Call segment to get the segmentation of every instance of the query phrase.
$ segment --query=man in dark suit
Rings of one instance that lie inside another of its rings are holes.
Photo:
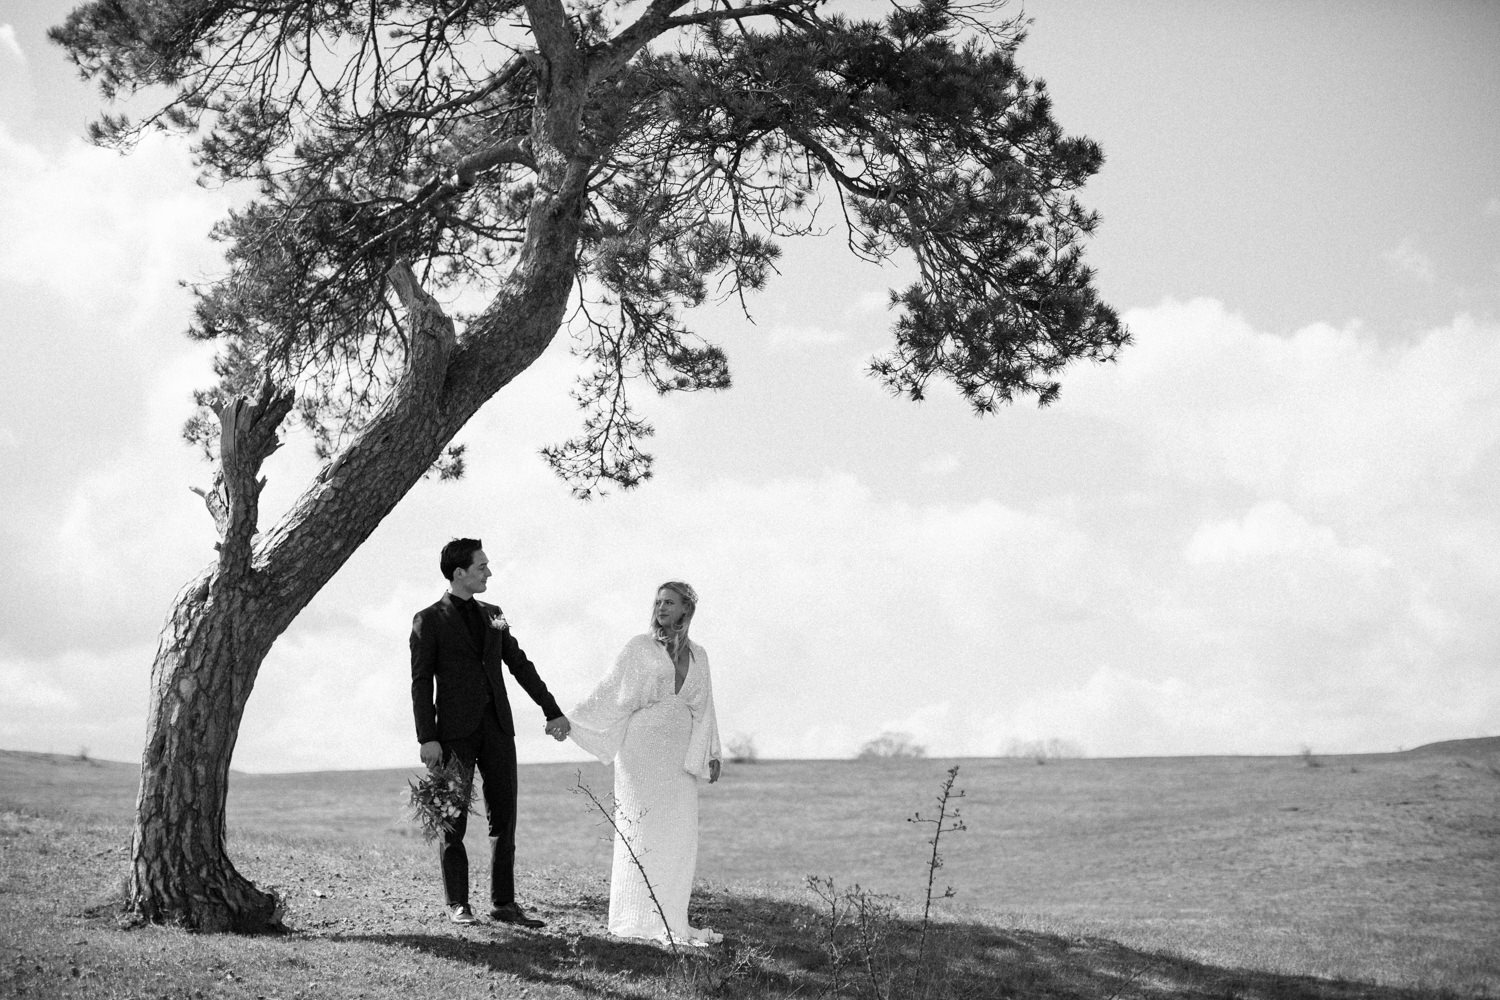
[[[450,586],[445,596],[415,616],[410,637],[413,707],[421,760],[430,767],[457,758],[471,780],[476,764],[480,773],[491,845],[491,917],[496,921],[530,927],[543,926],[518,906],[513,893],[517,790],[515,730],[502,673],[503,665],[546,715],[545,731],[561,742],[571,726],[512,633],[499,607],[478,601],[474,595],[486,591],[491,570],[479,539],[455,539],[442,548],[440,567]],[[467,824],[467,812],[441,840],[439,855],[449,919],[463,925],[477,922],[469,905],[468,857],[463,842]]]

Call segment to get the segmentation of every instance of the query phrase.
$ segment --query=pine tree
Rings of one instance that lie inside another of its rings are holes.
[[[1112,359],[1129,338],[1114,312],[1099,300],[1081,246],[1099,221],[1074,196],[1103,161],[1096,143],[1061,132],[1044,85],[1015,61],[1025,28],[988,0],[915,0],[874,21],[835,15],[824,0],[648,0],[97,0],[81,5],[52,34],[105,97],[154,102],[138,121],[106,113],[92,129],[96,142],[124,148],[150,128],[190,137],[207,181],[254,184],[255,196],[213,230],[226,249],[226,274],[197,288],[191,335],[218,344],[216,375],[187,431],[216,469],[203,498],[221,536],[215,560],[175,600],[156,656],[126,905],[128,919],[250,932],[278,924],[278,900],[237,873],[224,848],[228,768],[242,714],[264,656],[291,621],[424,473],[461,474],[463,455],[450,442],[475,412],[536,359],[566,324],[579,341],[581,432],[544,453],[580,497],[649,479],[652,459],[640,446],[651,429],[631,407],[628,390],[642,384],[662,394],[729,387],[725,352],[687,327],[684,315],[720,289],[742,298],[768,284],[783,240],[813,230],[818,211],[840,214],[853,254],[914,261],[917,280],[892,292],[894,344],[870,371],[896,394],[920,400],[934,379],[947,380],[981,414],[1020,397],[1050,403],[1069,363]],[[261,468],[289,419],[309,427],[325,464],[285,516],[265,530],[258,521]],[[485,297],[473,315],[447,316],[434,295],[462,289]]]

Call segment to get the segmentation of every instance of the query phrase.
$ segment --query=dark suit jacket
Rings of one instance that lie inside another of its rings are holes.
[[[418,742],[454,740],[469,736],[479,728],[488,692],[504,732],[513,736],[515,731],[502,671],[503,665],[550,720],[563,714],[534,667],[509,631],[485,627],[483,649],[477,645],[461,611],[451,593],[415,615],[410,638],[412,674],[412,699]],[[501,608],[480,602],[480,607],[487,621],[501,615]]]

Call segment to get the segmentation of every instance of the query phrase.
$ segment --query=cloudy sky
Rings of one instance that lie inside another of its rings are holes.
[[[881,731],[908,732],[934,756],[996,755],[1019,741],[1064,739],[1094,756],[1372,752],[1500,732],[1500,118],[1500,6],[1492,4],[1042,2],[1022,62],[1049,82],[1063,126],[1101,141],[1109,161],[1085,194],[1105,222],[1090,251],[1104,296],[1124,314],[1137,340],[1116,366],[1072,371],[1056,406],[975,419],[945,390],[920,406],[891,399],[861,369],[889,338],[884,289],[901,275],[846,260],[836,239],[795,244],[750,324],[733,309],[705,310],[696,322],[729,350],[737,385],[726,394],[643,402],[657,424],[658,477],[635,492],[578,504],[536,455],[578,426],[566,392],[576,371],[564,338],[464,431],[472,471],[462,484],[422,483],[296,622],[264,664],[242,728],[234,766],[251,772],[414,765],[406,642],[411,613],[442,593],[435,552],[453,534],[480,535],[498,571],[490,590],[564,706],[582,697],[627,637],[641,629],[657,582],[683,577],[703,595],[695,635],[710,651],[722,724],[770,757],[847,757]],[[0,747],[138,760],[156,633],[176,590],[211,559],[211,522],[190,489],[211,476],[177,435],[210,359],[182,336],[188,303],[177,282],[213,273],[217,257],[204,235],[233,195],[199,187],[182,146],[152,139],[125,158],[81,139],[99,104],[44,35],[70,4],[30,0],[0,10]],[[287,504],[316,466],[296,439],[269,463],[268,509]],[[523,761],[584,759],[544,738],[530,704],[519,707]]]

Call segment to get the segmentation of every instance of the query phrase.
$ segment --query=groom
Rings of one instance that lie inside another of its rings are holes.
[[[474,595],[486,591],[490,564],[478,539],[454,539],[441,549],[440,568],[450,587],[441,600],[415,614],[410,639],[413,707],[421,761],[431,768],[456,758],[471,778],[476,764],[480,772],[491,846],[491,919],[532,928],[544,925],[517,905],[513,893],[517,790],[515,730],[502,673],[502,664],[546,715],[545,731],[559,741],[565,739],[571,726],[513,635],[499,607],[477,601]],[[469,905],[468,857],[463,843],[468,817],[464,812],[441,840],[439,854],[448,914],[453,923],[472,924],[477,921]]]

